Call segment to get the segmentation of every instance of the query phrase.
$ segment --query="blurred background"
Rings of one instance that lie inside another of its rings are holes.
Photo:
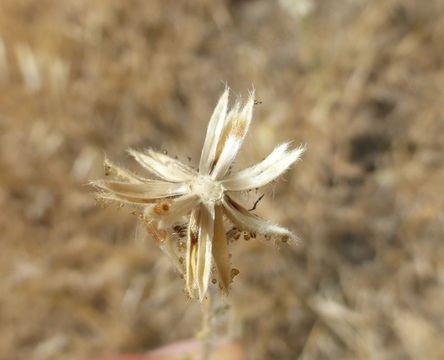
[[[0,9],[0,359],[76,359],[113,353],[138,353],[195,335],[202,325],[199,304],[188,301],[182,291],[184,284],[155,243],[135,241],[136,218],[125,208],[97,206],[87,180],[103,177],[104,155],[129,168],[137,168],[124,151],[128,148],[165,150],[184,161],[197,165],[208,119],[227,81],[233,90],[231,98],[246,97],[253,84],[261,104],[255,107],[253,125],[236,164],[239,168],[263,159],[278,143],[292,139],[309,147],[302,160],[266,191],[256,213],[296,231],[305,243],[297,249],[284,247],[278,252],[255,241],[239,241],[231,247],[233,265],[241,270],[232,287],[229,333],[244,344],[250,359],[444,359],[444,188],[444,107],[444,1],[405,0],[275,0],[223,1],[131,0],[1,0]]]

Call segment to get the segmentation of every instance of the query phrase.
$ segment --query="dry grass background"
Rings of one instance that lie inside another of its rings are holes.
[[[302,0],[269,1],[85,0],[1,0],[0,5],[0,341],[0,359],[71,359],[117,352],[140,352],[176,340],[193,336],[200,327],[199,305],[187,301],[181,290],[184,284],[154,244],[134,241],[135,218],[123,209],[96,206],[87,179],[102,177],[103,153],[125,165],[134,165],[125,154],[126,147],[166,149],[183,160],[197,162],[208,118],[226,80],[235,91],[245,95],[253,83],[263,104],[256,107],[252,129],[238,161],[239,166],[260,160],[279,142],[291,139],[309,146],[303,160],[270,189],[258,208],[258,213],[297,231],[306,243],[298,249],[284,248],[278,253],[250,240],[233,245],[233,262],[241,271],[232,288],[230,332],[245,343],[250,359],[444,359],[444,249],[443,245],[444,173],[444,5],[443,1],[394,0],[314,1],[313,11],[305,16],[296,11]]]

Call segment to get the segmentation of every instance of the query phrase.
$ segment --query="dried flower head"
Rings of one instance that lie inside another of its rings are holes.
[[[101,189],[97,196],[101,200],[112,200],[139,206],[142,210],[139,216],[149,234],[172,259],[185,278],[187,291],[192,298],[196,288],[201,302],[206,294],[211,277],[212,283],[216,283],[218,278],[220,288],[227,294],[232,280],[240,271],[231,268],[228,250],[228,240],[243,238],[248,240],[259,235],[264,236],[266,240],[274,239],[276,243],[296,240],[296,236],[287,229],[269,222],[253,214],[236,200],[236,194],[260,187],[274,180],[289,168],[303,154],[304,148],[289,149],[289,143],[284,143],[275,148],[262,162],[230,175],[229,170],[246,136],[252,117],[255,100],[253,91],[244,107],[238,102],[228,111],[229,88],[227,88],[221,97],[210,119],[204,144],[201,155],[198,171],[164,154],[149,149],[145,154],[134,150],[128,151],[138,163],[162,180],[154,180],[145,178],[118,167],[106,159],[105,164],[105,174],[113,175],[116,180],[102,180],[92,181],[93,185]],[[227,233],[224,226],[224,216],[234,225]]]

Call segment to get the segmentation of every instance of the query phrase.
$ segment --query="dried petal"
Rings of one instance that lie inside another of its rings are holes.
[[[162,181],[152,180],[148,181],[148,180],[143,183],[131,183],[112,181],[97,180],[91,182],[92,185],[113,193],[123,199],[139,199],[148,200],[175,196],[184,194],[187,190],[186,184],[176,183],[170,183]]]
[[[147,154],[146,154],[130,149],[129,154],[134,157],[136,161],[150,172],[167,181],[174,182],[185,182],[191,179],[191,177],[195,175],[195,171],[190,167],[187,166],[179,161],[168,156],[154,151],[150,149]]]
[[[212,257],[213,234],[214,228],[214,207],[201,206],[200,230],[198,242],[198,249],[197,270],[195,276],[197,276],[197,282],[199,293],[199,299],[202,301],[206,293],[209,283],[210,273],[211,275]]]
[[[215,159],[216,150],[221,134],[223,128],[225,123],[228,104],[229,90],[228,86],[226,88],[222,96],[221,96],[211,117],[208,125],[207,132],[201,155],[199,167],[200,173],[206,175],[210,173],[210,169]]]
[[[223,210],[221,206],[216,206],[215,211],[214,235],[213,242],[213,256],[215,263],[223,289],[228,294],[230,281],[231,280],[230,273],[230,269],[229,256],[226,236],[225,233],[223,221]]]
[[[246,104],[242,110],[232,115],[226,125],[228,132],[226,140],[223,144],[223,147],[212,172],[212,177],[216,179],[221,179],[225,174],[235,158],[244,140],[252,118],[254,102],[254,92],[252,92]]]
[[[121,180],[134,183],[144,182],[148,182],[152,180],[148,179],[147,179],[137,175],[123,168],[116,165],[107,158],[105,158],[104,163],[105,172],[105,176],[111,176],[115,179]]]
[[[296,161],[297,161],[305,150],[304,146],[290,151],[287,151],[289,143],[284,143],[275,148],[266,159],[259,163],[243,170],[220,181],[228,191],[242,191],[257,188],[263,186],[278,177],[284,172]]]
[[[274,224],[252,214],[246,209],[226,195],[223,201],[224,209],[225,213],[232,223],[241,229],[258,234],[268,235],[280,237],[287,236],[287,239],[297,240],[297,237],[287,229]]]
[[[195,281],[198,279],[195,276],[197,265],[197,254],[199,237],[200,217],[200,206],[192,210],[188,227],[187,238],[186,261],[186,288],[190,297],[193,298],[194,296],[194,289],[196,285]]]

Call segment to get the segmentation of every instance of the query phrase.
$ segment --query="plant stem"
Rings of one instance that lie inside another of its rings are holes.
[[[202,356],[201,360],[210,360],[213,349],[213,298],[211,292],[212,291],[208,291],[207,295],[202,304],[203,317],[202,320],[202,329],[201,333],[202,339]]]

